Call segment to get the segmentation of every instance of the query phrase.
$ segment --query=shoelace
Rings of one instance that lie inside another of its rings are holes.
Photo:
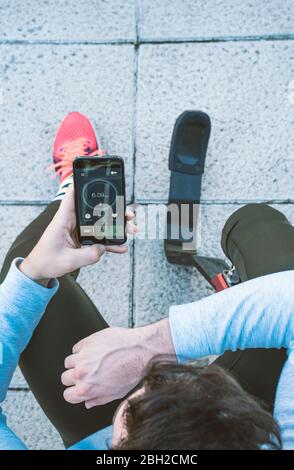
[[[53,170],[54,172],[51,178],[55,178],[58,175],[62,175],[62,180],[68,176],[72,173],[72,164],[74,159],[78,156],[105,156],[106,153],[105,150],[101,149],[90,152],[90,141],[84,138],[81,138],[71,142],[66,143],[60,150],[57,157],[61,159],[57,162],[49,165],[48,170]]]

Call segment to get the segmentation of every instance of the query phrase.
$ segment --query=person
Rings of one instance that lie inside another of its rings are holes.
[[[110,328],[76,281],[79,267],[98,261],[106,248],[98,245],[81,248],[76,245],[74,206],[71,179],[71,165],[75,155],[98,154],[98,147],[93,129],[86,118],[77,113],[71,113],[62,123],[54,144],[55,167],[61,176],[61,183],[57,198],[19,235],[6,256],[1,274],[0,301],[0,339],[3,345],[3,363],[1,367],[1,402],[5,397],[6,391],[19,358],[21,369],[37,400],[62,437],[66,447],[74,449],[229,449],[293,448],[294,431],[293,398],[293,310],[292,287],[294,274],[292,254],[293,228],[282,214],[266,205],[246,205],[230,217],[223,230],[222,245],[226,254],[236,266],[243,282],[239,285],[190,304],[171,307],[169,317],[154,324],[132,329]],[[24,445],[6,425],[5,416],[0,416],[0,449],[25,449]],[[199,367],[189,360],[230,350],[209,367]],[[274,416],[253,394],[259,396],[271,408],[276,393]],[[118,247],[112,251],[123,252],[126,248]],[[243,387],[238,383],[229,370],[237,376]],[[271,349],[288,348],[288,359],[284,350]]]

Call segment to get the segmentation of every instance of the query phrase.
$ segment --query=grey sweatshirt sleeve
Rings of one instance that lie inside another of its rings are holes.
[[[20,354],[24,350],[30,339],[32,334],[45,310],[47,305],[58,288],[58,281],[54,279],[52,287],[46,288],[28,278],[18,270],[18,266],[22,259],[19,258],[14,260],[4,282],[0,285],[0,404],[5,399],[8,387],[16,367],[18,363]],[[0,413],[0,449],[24,449],[25,446],[6,425],[6,419],[2,413]]]
[[[174,346],[179,360],[184,360],[220,354],[227,350],[264,347],[262,348],[288,348],[294,334],[294,298],[293,294],[294,276],[294,271],[287,271],[257,278],[217,293],[193,303],[171,307],[169,319]]]

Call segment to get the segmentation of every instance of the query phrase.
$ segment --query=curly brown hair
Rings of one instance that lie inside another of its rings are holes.
[[[257,450],[264,446],[271,449],[281,449],[281,440],[279,426],[262,403],[252,396],[248,394],[228,372],[216,365],[200,366],[194,363],[178,364],[161,358],[151,364],[142,383],[144,387],[144,393],[129,399],[124,416],[128,436],[117,445],[115,449],[170,450],[177,450],[248,449]]]

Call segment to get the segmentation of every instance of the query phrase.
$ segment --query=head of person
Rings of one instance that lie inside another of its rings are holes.
[[[216,365],[206,366],[199,366],[194,363],[180,364],[161,359],[154,362],[148,367],[145,377],[140,388],[121,404],[117,412],[114,421],[112,446],[116,449],[133,449],[150,450],[163,449],[168,450],[257,449],[265,448],[276,449],[281,448],[281,439],[278,425],[262,403],[252,396],[248,394],[228,372]]]

